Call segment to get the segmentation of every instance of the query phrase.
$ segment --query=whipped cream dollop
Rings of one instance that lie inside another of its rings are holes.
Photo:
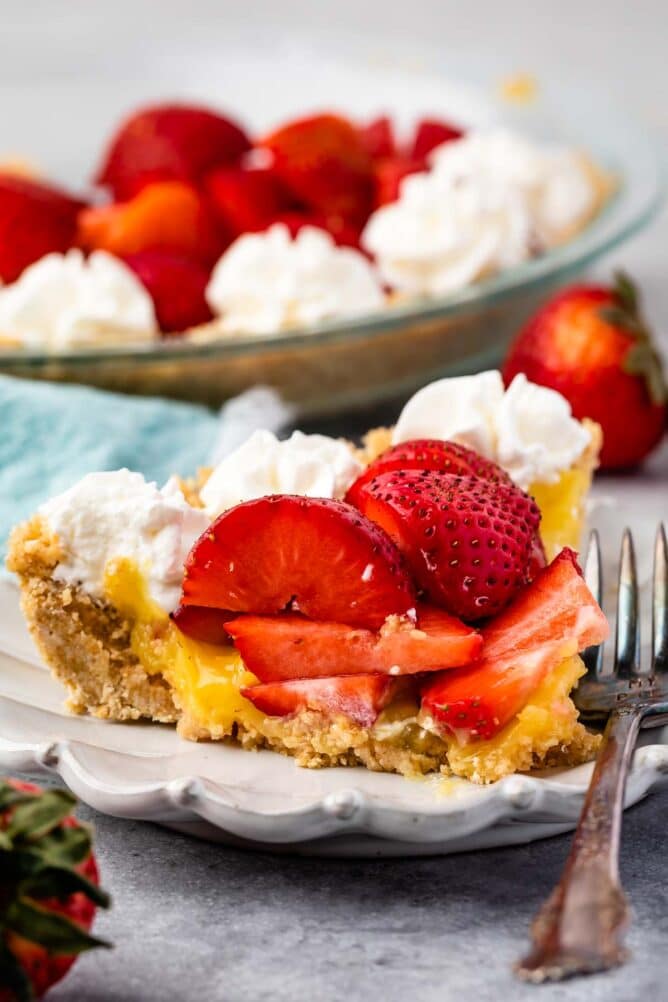
[[[0,289],[0,335],[30,346],[59,350],[85,345],[98,345],[152,341],[160,334],[151,297],[129,267],[106,251],[95,251],[86,259],[80,250],[73,249],[64,254],[50,253],[25,269],[17,281]]]
[[[276,224],[264,232],[241,235],[225,252],[215,267],[205,294],[211,309],[220,316],[223,329],[232,333],[267,334],[294,327],[307,326],[340,316],[361,315],[378,309],[385,303],[382,287],[373,267],[364,255],[352,248],[338,246],[326,231],[314,227],[304,226],[293,240],[286,225]]]
[[[53,573],[56,579],[82,588],[93,597],[104,598],[105,573],[110,560],[128,557],[143,574],[151,598],[168,613],[178,605],[185,559],[194,542],[210,523],[209,515],[187,503],[175,479],[171,480],[160,490],[155,483],[148,483],[141,474],[122,469],[117,471],[88,474],[68,490],[42,505],[38,511],[60,543],[64,556]]]
[[[202,489],[201,498],[209,515],[215,516],[239,503],[271,494],[292,494],[323,498],[341,498],[362,470],[362,466],[346,443],[321,435],[306,435],[296,430],[287,440],[280,441],[270,431],[258,430],[243,444],[219,463]]]
[[[555,483],[562,472],[579,459],[590,442],[591,436],[586,427],[573,417],[569,403],[558,392],[529,382],[523,374],[518,374],[505,391],[500,372],[493,370],[475,375],[442,379],[422,388],[406,404],[393,431],[392,440],[395,444],[417,438],[435,438],[455,441],[474,450],[502,466],[523,490],[538,482]]]
[[[574,234],[594,211],[599,197],[591,166],[575,150],[540,146],[506,129],[498,129],[470,134],[433,150],[430,171],[409,176],[402,183],[398,200],[373,212],[362,235],[363,246],[374,256],[383,279],[398,290],[413,294],[446,295],[530,258]]]

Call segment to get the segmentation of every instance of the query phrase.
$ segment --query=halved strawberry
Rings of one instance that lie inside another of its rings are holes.
[[[79,215],[78,242],[85,250],[102,249],[121,257],[149,250],[158,250],[185,255],[209,265],[216,261],[229,242],[229,234],[225,234],[214,222],[200,194],[191,186],[178,181],[166,181],[148,185],[129,201],[86,209]]]
[[[320,712],[331,718],[342,715],[347,717],[364,727],[371,727],[381,711],[394,697],[405,684],[405,680],[394,679],[385,675],[358,675],[277,682],[258,685],[242,689],[242,695],[249,700],[262,712],[270,716],[289,716],[304,710],[312,710]]]
[[[435,439],[415,439],[395,445],[383,453],[367,467],[350,488],[346,496],[346,501],[357,506],[362,491],[378,475],[389,472],[415,470],[438,470],[455,475],[474,476],[494,482],[512,485],[512,480],[501,467],[472,450],[454,442]]]
[[[357,129],[362,142],[370,157],[374,160],[382,158],[395,157],[397,150],[392,121],[388,116],[380,116]]]
[[[412,580],[396,547],[381,529],[344,502],[287,495],[273,495],[244,503],[223,513],[195,543],[186,561],[181,603],[231,610],[235,612],[276,613],[290,608],[312,618],[378,629],[390,614],[403,614],[416,605]]]
[[[379,474],[359,492],[358,504],[366,516],[382,526],[404,554],[418,584],[424,591],[428,600],[467,621],[473,621],[497,614],[529,580],[532,554],[540,520],[540,512],[535,502],[515,485],[502,482],[492,482],[469,476],[456,476],[436,470],[409,471]]]
[[[235,166],[218,168],[206,177],[205,189],[214,211],[226,228],[236,235],[246,232],[259,231],[268,227],[281,212],[288,211],[295,202],[281,183],[275,172],[270,169],[244,169]]]
[[[427,170],[425,160],[402,156],[395,156],[378,160],[373,164],[374,184],[374,206],[379,207],[395,201],[399,198],[401,182],[409,175]]]
[[[519,712],[548,672],[566,658],[606,639],[609,631],[607,621],[583,579],[572,551],[565,549],[513,603],[510,607],[483,630],[484,656],[478,664],[440,674],[423,689],[422,707],[444,731],[454,734],[460,743],[493,737]]]
[[[220,609],[180,604],[170,617],[181,632],[195,640],[205,643],[216,645],[221,645],[229,643],[230,637],[224,625],[229,618],[229,613]]]
[[[211,320],[213,315],[205,297],[205,292],[209,279],[209,270],[197,261],[182,255],[159,250],[148,250],[126,256],[124,260],[136,274],[151,296],[161,331],[166,334],[180,333]]]
[[[462,138],[464,134],[463,130],[452,124],[444,121],[432,119],[424,119],[417,124],[412,147],[411,156],[416,159],[425,159],[432,150],[445,143]]]
[[[355,126],[344,118],[331,114],[320,114],[289,122],[266,137],[261,144],[273,154],[273,166],[285,185],[301,203],[326,214],[339,214],[347,219],[363,222],[370,211],[372,198],[371,159]]]
[[[417,624],[406,617],[393,617],[384,624],[379,633],[338,623],[314,621],[297,615],[257,616],[245,614],[225,624],[249,670],[264,683],[288,679],[370,674],[406,675],[443,669],[470,663],[478,657],[482,648],[482,638],[477,632],[443,611],[427,606],[418,607]]]
[[[157,181],[172,180],[198,182],[206,172],[221,164],[234,163],[250,148],[250,141],[241,126],[207,108],[178,104],[161,104],[139,110],[123,122],[111,141],[103,163],[96,176],[96,183],[110,187],[116,199],[129,199],[147,185]]]
[[[0,281],[9,283],[15,281],[24,269],[48,253],[66,251],[74,244],[78,214],[85,204],[57,188],[24,178],[0,172]]]

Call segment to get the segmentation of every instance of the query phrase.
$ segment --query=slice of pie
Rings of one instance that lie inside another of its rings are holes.
[[[434,383],[426,410],[419,394],[406,406],[394,430],[371,432],[362,451],[326,437],[295,434],[283,443],[263,431],[194,482],[171,482],[160,490],[129,470],[89,475],[13,532],[8,566],[19,575],[25,618],[45,659],[68,690],[70,709],[116,720],[145,719],[175,724],[185,739],[233,740],[247,749],[267,747],[292,756],[304,766],[354,765],[410,775],[439,771],[483,782],[546,765],[572,765],[591,758],[599,740],[582,726],[569,694],[584,670],[578,652],[604,638],[608,626],[580,573],[572,549],[581,528],[583,506],[600,444],[599,427],[574,421],[561,397],[527,384],[520,399],[489,408],[489,388],[498,373]],[[538,505],[518,483],[529,478]]]

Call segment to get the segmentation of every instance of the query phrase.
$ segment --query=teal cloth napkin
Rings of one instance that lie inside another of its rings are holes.
[[[137,398],[88,388],[17,379],[0,375],[0,567],[4,569],[7,537],[13,525],[27,517],[47,498],[66,489],[88,472],[128,467],[161,484],[174,472],[186,476],[209,461],[216,450],[221,428],[220,417],[203,407],[155,398]]]

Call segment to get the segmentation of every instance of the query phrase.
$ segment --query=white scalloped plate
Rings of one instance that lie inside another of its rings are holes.
[[[10,771],[49,770],[57,773],[81,800],[103,813],[159,823],[202,837],[267,849],[314,854],[367,856],[445,853],[526,842],[573,828],[592,766],[530,776],[514,776],[488,787],[438,777],[416,780],[359,769],[304,770],[292,760],[270,752],[250,753],[234,747],[181,741],[172,728],[146,724],[120,724],[69,715],[62,707],[63,690],[40,664],[19,618],[15,588],[0,584],[0,635],[9,653],[0,654],[0,768]],[[627,806],[636,802],[668,775],[668,730],[652,732],[652,744],[639,749],[628,787]]]

